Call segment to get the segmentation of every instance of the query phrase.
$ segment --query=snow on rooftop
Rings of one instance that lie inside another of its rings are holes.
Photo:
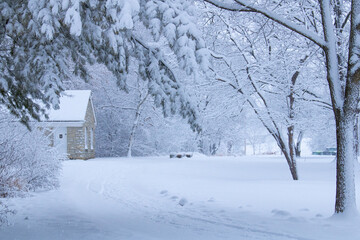
[[[62,92],[60,98],[60,108],[56,110],[51,108],[48,113],[49,119],[46,121],[84,121],[87,108],[88,104],[91,94],[91,90],[67,90]]]

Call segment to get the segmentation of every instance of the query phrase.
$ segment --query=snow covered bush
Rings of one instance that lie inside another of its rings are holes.
[[[14,210],[10,210],[7,205],[6,205],[2,202],[0,200],[0,226],[7,223],[8,222],[7,220],[7,216],[11,214],[14,214],[15,212]]]
[[[0,113],[0,198],[21,197],[25,196],[29,191],[42,190],[48,190],[58,186],[58,178],[60,170],[60,162],[57,157],[55,150],[49,146],[49,141],[40,129],[34,126],[31,132],[26,127],[8,114]],[[5,220],[4,214],[11,212],[5,205],[0,203],[0,226]]]

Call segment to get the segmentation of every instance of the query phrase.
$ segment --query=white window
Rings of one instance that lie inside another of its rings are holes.
[[[94,148],[94,130],[92,127],[90,130],[90,149],[93,150]]]
[[[85,130],[84,134],[85,148],[87,151],[88,147],[88,138],[87,131],[87,127],[85,127],[85,128],[84,132]]]

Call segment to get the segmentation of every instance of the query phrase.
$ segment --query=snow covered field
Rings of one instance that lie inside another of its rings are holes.
[[[60,189],[47,192],[35,193],[32,197],[24,199],[11,199],[9,203],[11,207],[17,209],[18,213],[9,219],[15,224],[0,229],[0,239],[52,239],[165,239],[241,239],[250,240],[255,239],[278,240],[296,239],[303,240],[360,239],[360,222],[359,218],[341,219],[332,217],[335,197],[335,165],[332,161],[334,157],[305,157],[298,160],[300,181],[292,181],[285,161],[281,156],[237,157],[213,157],[195,156],[189,159],[171,159],[167,157],[127,158],[107,158],[84,161],[68,161],[64,162]]]

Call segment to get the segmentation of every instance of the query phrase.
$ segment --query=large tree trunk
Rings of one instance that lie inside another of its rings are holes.
[[[359,126],[358,128],[359,124],[359,118],[358,113],[355,118],[354,129],[354,136],[355,140],[354,138],[355,144],[354,142],[355,146],[355,152],[356,156],[359,156]]]
[[[353,213],[357,212],[355,192],[355,177],[354,164],[357,159],[355,147],[355,140],[354,127],[359,99],[359,92],[360,70],[358,66],[359,62],[358,57],[359,53],[360,29],[360,24],[357,19],[360,12],[360,1],[356,0],[352,0],[351,19],[351,24],[349,48],[348,67],[348,73],[346,81],[344,96],[344,101],[343,105],[333,104],[334,113],[336,122],[337,132],[337,162],[336,170],[337,174],[336,179],[336,196],[335,213],[340,213],[344,212]],[[334,66],[327,64],[328,76],[331,75]],[[336,102],[336,97],[341,97],[332,93],[332,99],[333,103]],[[331,56],[328,51],[325,51],[326,55]]]
[[[336,174],[336,197],[335,212],[340,213],[345,211],[350,212],[356,212],[355,189],[354,165],[354,161],[356,157],[354,145],[354,136],[353,131],[354,121],[354,117],[350,116],[336,116],[337,136],[337,151]]]

